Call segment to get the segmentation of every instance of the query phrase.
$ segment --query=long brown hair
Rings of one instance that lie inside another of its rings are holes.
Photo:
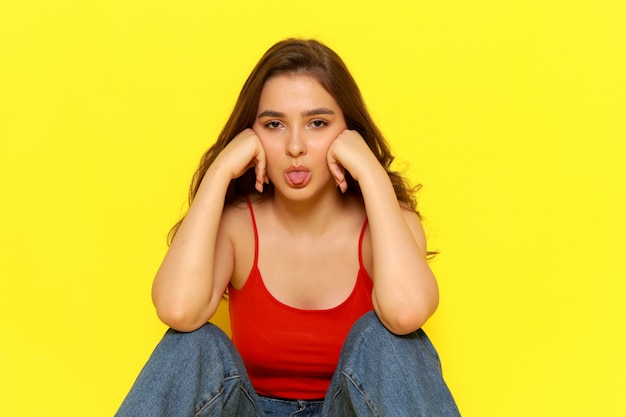
[[[258,105],[263,87],[269,78],[283,74],[306,74],[314,77],[335,99],[342,110],[348,129],[357,131],[363,138],[388,174],[392,183],[397,197],[401,204],[417,213],[415,193],[421,186],[411,187],[405,178],[390,168],[394,159],[387,142],[373,121],[367,109],[359,88],[343,61],[333,50],[316,40],[291,38],[278,42],[268,49],[254,68],[242,88],[233,110],[229,118],[214,144],[203,154],[198,168],[193,177],[189,192],[189,205],[193,201],[204,176],[210,166],[219,154],[238,133],[252,127],[257,116]],[[250,169],[240,177],[231,181],[225,195],[225,205],[239,201],[255,191],[255,177],[254,170]],[[347,192],[361,195],[359,184],[346,172],[348,187]],[[168,238],[170,243],[182,221],[182,218],[170,231]],[[269,183],[265,188],[264,195],[273,195],[273,186]]]

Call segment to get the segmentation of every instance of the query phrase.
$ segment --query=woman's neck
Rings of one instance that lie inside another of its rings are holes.
[[[336,220],[344,216],[344,212],[348,197],[342,195],[336,190],[318,196],[314,199],[299,201],[289,200],[279,195],[275,195],[271,202],[276,221],[284,227],[287,232],[298,235],[321,236],[330,231],[336,223]]]

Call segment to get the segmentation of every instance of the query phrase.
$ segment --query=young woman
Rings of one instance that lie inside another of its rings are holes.
[[[169,249],[154,280],[153,299],[159,318],[171,328],[151,357],[119,411],[118,416],[458,416],[458,410],[443,379],[437,354],[421,328],[438,306],[438,285],[427,263],[426,241],[411,189],[401,176],[391,170],[392,156],[386,142],[369,115],[357,86],[341,59],[330,48],[314,40],[289,39],[276,44],[265,53],[246,81],[233,111],[216,143],[205,153],[191,185],[189,211],[172,230]],[[233,342],[209,321],[226,293],[228,294]]]

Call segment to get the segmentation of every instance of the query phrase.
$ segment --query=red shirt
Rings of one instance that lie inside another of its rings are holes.
[[[265,286],[257,265],[258,255],[258,238],[254,216],[250,206],[255,236],[255,255],[254,264],[245,284],[239,291],[229,285],[229,305],[232,339],[243,360],[252,383],[258,393],[264,396],[287,399],[311,400],[324,398],[338,361],[342,345],[351,327],[358,318],[373,308],[371,297],[373,284],[363,265],[361,254],[361,245],[367,221],[363,225],[359,241],[359,271],[354,289],[347,299],[336,307],[325,310],[301,310],[284,304],[272,296]]]

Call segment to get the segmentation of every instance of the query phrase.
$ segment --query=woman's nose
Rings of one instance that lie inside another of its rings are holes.
[[[289,132],[289,137],[287,142],[286,151],[288,155],[296,157],[306,153],[306,146],[303,133],[295,129]]]

